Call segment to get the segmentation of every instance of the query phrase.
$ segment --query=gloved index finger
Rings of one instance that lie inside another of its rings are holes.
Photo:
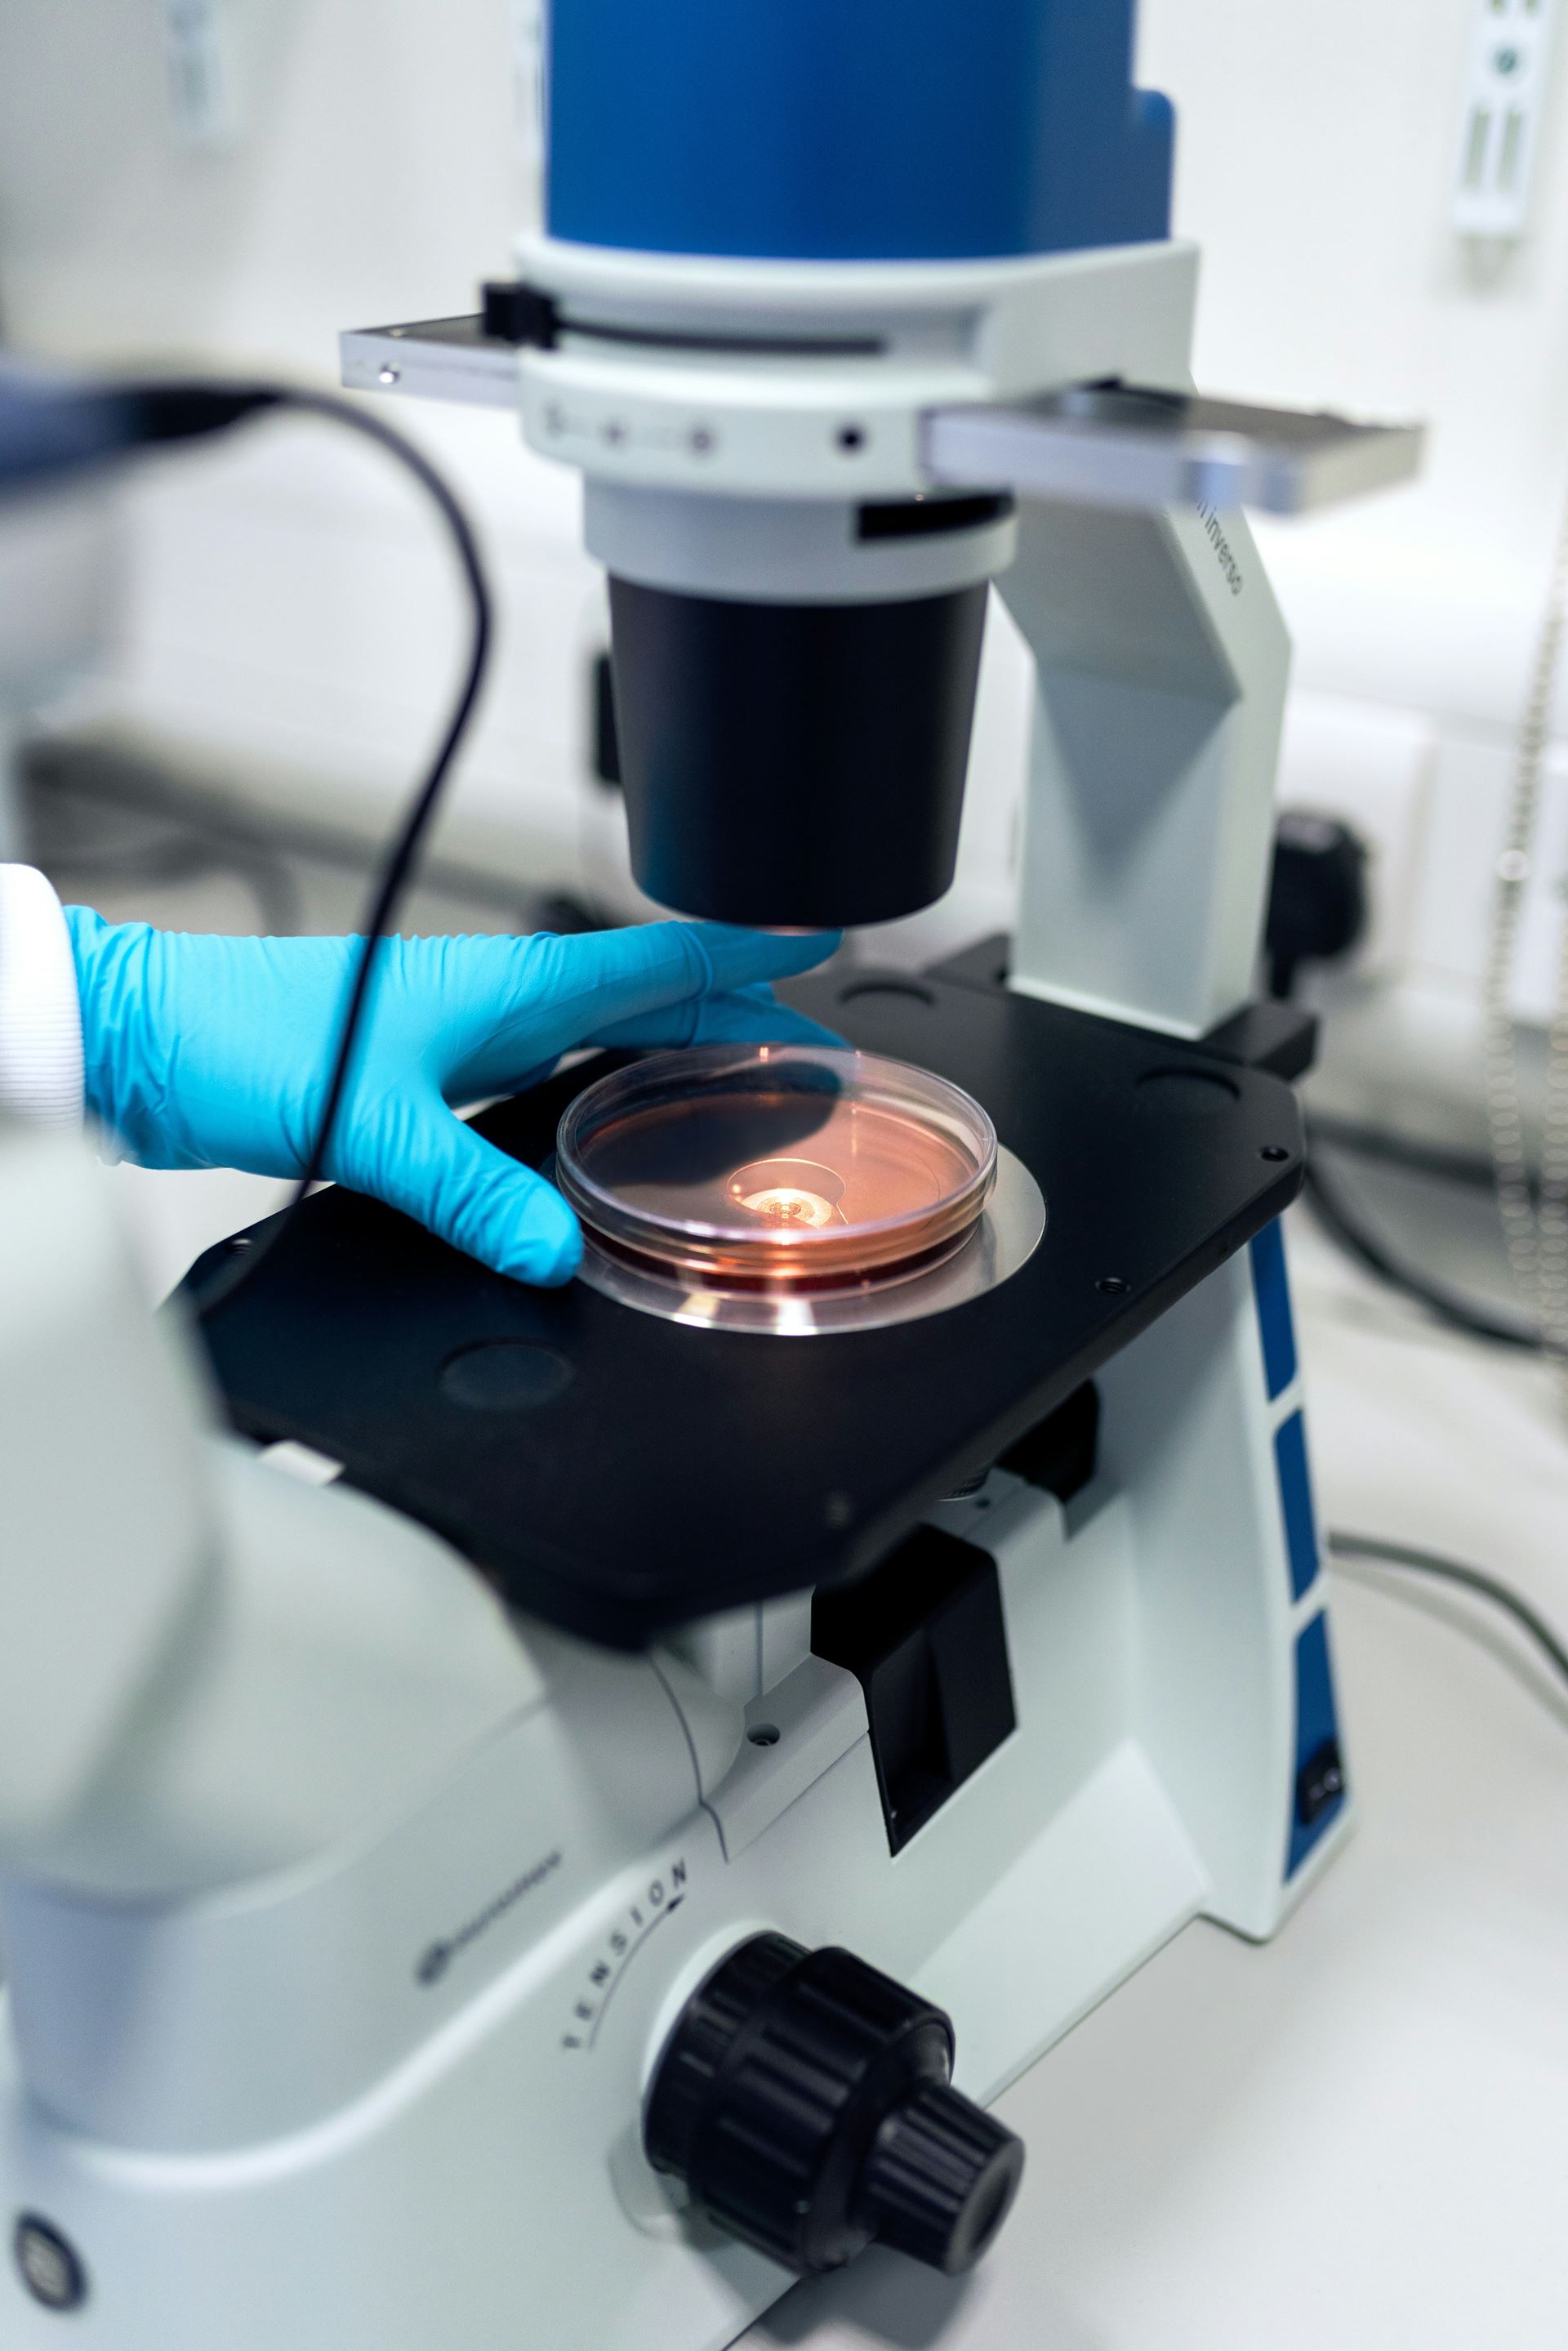
[[[573,998],[596,998],[598,1013],[628,1017],[707,994],[729,994],[740,987],[799,974],[826,960],[840,944],[840,933],[779,935],[714,924],[671,922],[534,943],[541,949],[549,948],[554,969],[546,985],[548,994]]]
[[[621,1024],[811,968],[835,952],[837,933],[782,936],[715,925],[665,922],[614,931],[566,936],[536,935],[513,944],[490,981],[500,996],[496,1021],[479,1046],[443,1075],[448,1092],[484,1092],[513,1085],[522,1074]]]
[[[738,987],[804,972],[827,958],[839,944],[837,933],[783,936],[716,925],[668,922],[609,932],[530,940],[527,994],[533,1007],[563,1033],[560,1050],[607,1025],[712,994],[730,994]]]
[[[707,993],[730,994],[742,987],[802,974],[828,959],[841,943],[842,932],[764,933],[734,926],[706,923],[675,926],[691,932],[707,956],[712,975]]]

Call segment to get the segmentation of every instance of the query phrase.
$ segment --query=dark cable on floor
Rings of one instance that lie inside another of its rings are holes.
[[[1418,1573],[1456,1585],[1501,1610],[1529,1636],[1560,1678],[1568,1686],[1568,1648],[1544,1619],[1526,1600],[1501,1581],[1470,1565],[1415,1547],[1368,1536],[1335,1531],[1326,1537],[1326,1549],[1334,1558],[1365,1562]]]
[[[230,1256],[194,1294],[195,1311],[204,1319],[228,1301],[289,1228],[303,1201],[323,1175],[365,1018],[380,938],[391,928],[455,758],[478,701],[486,671],[493,632],[493,609],[489,587],[471,525],[446,481],[416,446],[374,415],[332,394],[291,389],[255,394],[255,405],[319,416],[351,428],[391,455],[414,476],[437,507],[458,555],[469,594],[472,615],[471,645],[462,684],[433,761],[414,795],[376,882],[339,1031],[326,1100],[306,1168],[287,1206],[260,1242]]]
[[[1349,1120],[1314,1109],[1311,1121],[1314,1144],[1331,1145],[1335,1152],[1451,1185],[1492,1195],[1496,1175],[1490,1158],[1485,1155]]]
[[[1539,1332],[1524,1320],[1495,1312],[1407,1265],[1363,1221],[1336,1182],[1324,1172],[1322,1152],[1314,1138],[1311,1140],[1303,1196],[1322,1227],[1362,1268],[1464,1335],[1521,1351],[1542,1352],[1542,1343]]]

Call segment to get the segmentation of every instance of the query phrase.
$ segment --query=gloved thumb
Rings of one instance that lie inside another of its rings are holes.
[[[575,1214],[552,1185],[484,1139],[456,1117],[434,1090],[421,1090],[389,1103],[373,1140],[359,1137],[341,1171],[342,1180],[410,1216],[445,1240],[501,1274],[532,1285],[560,1286],[571,1279],[582,1259],[582,1238]]]

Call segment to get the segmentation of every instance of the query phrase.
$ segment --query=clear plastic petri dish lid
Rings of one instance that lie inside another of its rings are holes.
[[[597,1081],[572,1102],[557,1132],[556,1179],[594,1243],[615,1257],[679,1285],[713,1290],[801,1291],[903,1279],[960,1249],[976,1226],[996,1179],[997,1135],[982,1108],[954,1085],[907,1064],[850,1050],[784,1046],[709,1046],[659,1054]]]

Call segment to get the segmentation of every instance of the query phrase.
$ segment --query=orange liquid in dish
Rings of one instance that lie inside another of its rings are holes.
[[[848,1053],[784,1056],[776,1086],[762,1061],[744,1062],[731,1052],[712,1073],[691,1070],[689,1089],[673,1068],[669,1089],[645,1078],[651,1063],[604,1081],[604,1114],[564,1121],[558,1168],[563,1187],[601,1245],[688,1280],[743,1287],[838,1286],[956,1248],[977,1221],[993,1177],[995,1140],[979,1111],[972,1137],[943,1102],[968,1100],[920,1073]]]

